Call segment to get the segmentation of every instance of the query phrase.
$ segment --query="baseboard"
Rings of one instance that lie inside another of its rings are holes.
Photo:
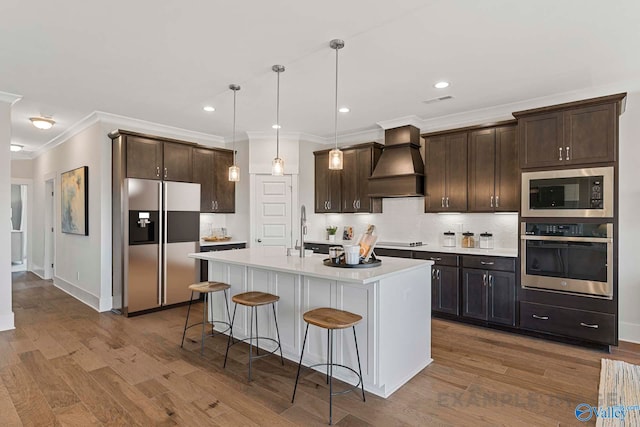
[[[44,268],[41,267],[34,264],[33,263],[31,271],[36,275],[42,279],[45,280],[45,273]]]
[[[619,322],[619,340],[635,343],[640,343],[640,324],[633,323],[627,322]]]
[[[53,283],[56,287],[87,305],[95,310],[99,312],[108,311],[111,307],[111,298],[101,299],[97,296],[57,276],[54,276]]]
[[[14,318],[14,314],[12,311],[11,313],[5,314],[0,314],[0,331],[3,331],[15,329]]]

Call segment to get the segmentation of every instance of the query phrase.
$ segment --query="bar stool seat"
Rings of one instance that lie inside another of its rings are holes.
[[[275,307],[275,303],[279,301],[280,297],[276,295],[264,292],[252,291],[233,295],[232,300],[235,304],[231,321],[230,330],[223,368],[226,368],[229,350],[230,347],[240,342],[249,341],[249,365],[248,380],[252,381],[252,361],[272,354],[279,350],[283,367],[284,363]],[[257,307],[270,304],[272,307],[277,339],[266,337],[260,337],[258,330],[258,322]],[[233,328],[238,304],[249,307],[250,309],[250,330],[249,337],[235,341],[233,337]],[[260,339],[273,342],[276,346],[273,350],[260,355],[259,344]],[[255,315],[255,337],[253,336],[254,317]],[[253,347],[256,347],[256,356],[253,355]],[[254,338],[255,340],[255,346],[253,343]]]
[[[366,401],[355,326],[362,320],[362,316],[346,311],[327,307],[323,307],[308,311],[303,314],[303,319],[307,323],[303,343],[292,399],[291,403],[294,403],[295,396],[302,366],[302,362],[310,324],[327,330],[327,362],[314,364],[308,367],[327,366],[327,384],[329,384],[330,407],[329,420],[329,424],[332,425],[332,404],[333,396],[350,392],[361,388],[363,401]],[[333,362],[333,347],[334,330],[352,328],[358,365],[358,371],[348,366]],[[356,375],[358,379],[358,383],[351,388],[343,391],[334,392],[332,383],[333,375],[333,367],[338,367],[346,369]]]
[[[187,329],[198,325],[202,325],[201,338],[201,355],[203,354],[204,346],[204,339],[208,336],[212,336],[221,334],[231,329],[231,318],[228,305],[227,290],[230,289],[230,285],[226,283],[214,281],[209,281],[189,285],[188,288],[191,292],[191,294],[181,345],[181,349],[183,347]],[[227,320],[213,320],[213,316],[211,304],[211,298],[212,294],[220,291],[224,292],[224,297],[227,315]],[[194,295],[194,291],[204,295],[202,321],[189,325],[189,321],[190,311]],[[216,333],[214,326],[217,322],[227,326],[227,329]],[[205,326],[207,323],[211,324],[211,334],[205,334]],[[209,305],[210,315],[208,318],[206,311]]]

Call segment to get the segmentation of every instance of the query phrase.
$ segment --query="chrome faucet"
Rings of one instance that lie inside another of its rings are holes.
[[[306,209],[304,205],[301,206],[300,229],[300,242],[299,246],[294,247],[299,250],[299,257],[305,257],[304,237],[307,233],[306,216]]]

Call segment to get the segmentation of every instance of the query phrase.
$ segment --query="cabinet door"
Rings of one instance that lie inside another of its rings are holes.
[[[214,201],[214,212],[221,213],[235,213],[235,182],[228,181],[228,170],[233,164],[233,153],[230,151],[214,151],[214,163],[213,170],[214,174],[213,193],[212,197]]]
[[[151,139],[132,136],[126,136],[126,176],[129,178],[135,178],[159,180],[162,179],[162,142]]]
[[[446,210],[444,205],[445,199],[445,182],[447,149],[446,138],[443,136],[429,138],[426,140],[425,151],[426,186],[425,203],[425,212],[441,212]]]
[[[213,194],[214,188],[214,151],[207,149],[195,148],[193,155],[193,180],[201,185],[201,208],[200,206],[201,212],[214,212]]]
[[[518,212],[520,203],[520,173],[518,159],[518,146],[516,142],[516,126],[496,128],[495,179],[495,190],[494,211]]]
[[[489,271],[488,281],[489,285],[489,305],[490,309],[488,319],[491,322],[515,326],[515,308],[516,304],[515,289],[515,273],[496,271]]]
[[[163,144],[163,155],[164,179],[169,181],[192,182],[192,178],[193,148],[189,145],[165,142]]]
[[[467,164],[468,158],[467,133],[447,135],[447,150],[446,195],[445,204],[448,211],[461,212],[467,211],[467,203],[468,199],[467,186]]]
[[[494,210],[496,193],[495,192],[496,136],[496,129],[485,129],[476,131],[470,133],[469,140],[469,162],[468,179],[469,189],[469,212],[489,212]]]
[[[360,174],[360,169],[358,151],[357,149],[350,149],[346,150],[343,150],[343,168],[342,179],[341,198],[342,200],[341,213],[353,213],[358,211],[357,204],[359,191],[358,190]]]
[[[357,212],[378,213],[382,213],[382,198],[369,198],[369,179],[374,169],[381,154],[382,150],[376,146],[364,147],[356,149],[357,155],[357,181],[358,185],[357,189]]]
[[[487,320],[488,316],[488,272],[485,270],[469,269],[463,268],[463,311],[462,316],[482,320]]]
[[[615,124],[617,119],[615,104],[608,104],[569,110],[564,113],[564,134],[565,164],[580,164],[591,163],[612,162],[616,160],[615,143]]]
[[[315,213],[326,213],[328,210],[328,186],[329,180],[328,157],[328,153],[316,153],[315,156],[315,176],[314,180],[315,190]]]
[[[432,310],[434,311],[456,315],[459,315],[459,269],[455,267],[439,266],[432,266]]]
[[[520,162],[521,168],[526,168],[550,166],[562,165],[564,161],[564,147],[561,153],[559,148],[562,148],[563,128],[563,118],[562,113],[550,113],[521,118],[518,122],[520,145]]]

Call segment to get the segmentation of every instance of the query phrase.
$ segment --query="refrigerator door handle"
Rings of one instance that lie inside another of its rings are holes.
[[[166,201],[168,200],[168,186],[166,182],[163,182],[162,184],[164,188],[163,197],[162,196],[163,202],[163,218],[164,238],[162,246],[163,246],[163,257],[162,261],[163,273],[163,278],[165,282],[163,288],[162,303],[166,303],[167,299],[167,286],[166,282],[167,274],[167,253],[166,246],[168,242],[167,230],[168,224],[168,212],[167,205]]]
[[[163,258],[164,225],[165,223],[163,218],[162,183],[158,181],[158,210],[160,214],[160,219],[162,222],[162,226],[158,227],[159,231],[158,248],[158,272],[157,283],[158,306],[162,305],[162,289],[163,267],[164,263]]]

